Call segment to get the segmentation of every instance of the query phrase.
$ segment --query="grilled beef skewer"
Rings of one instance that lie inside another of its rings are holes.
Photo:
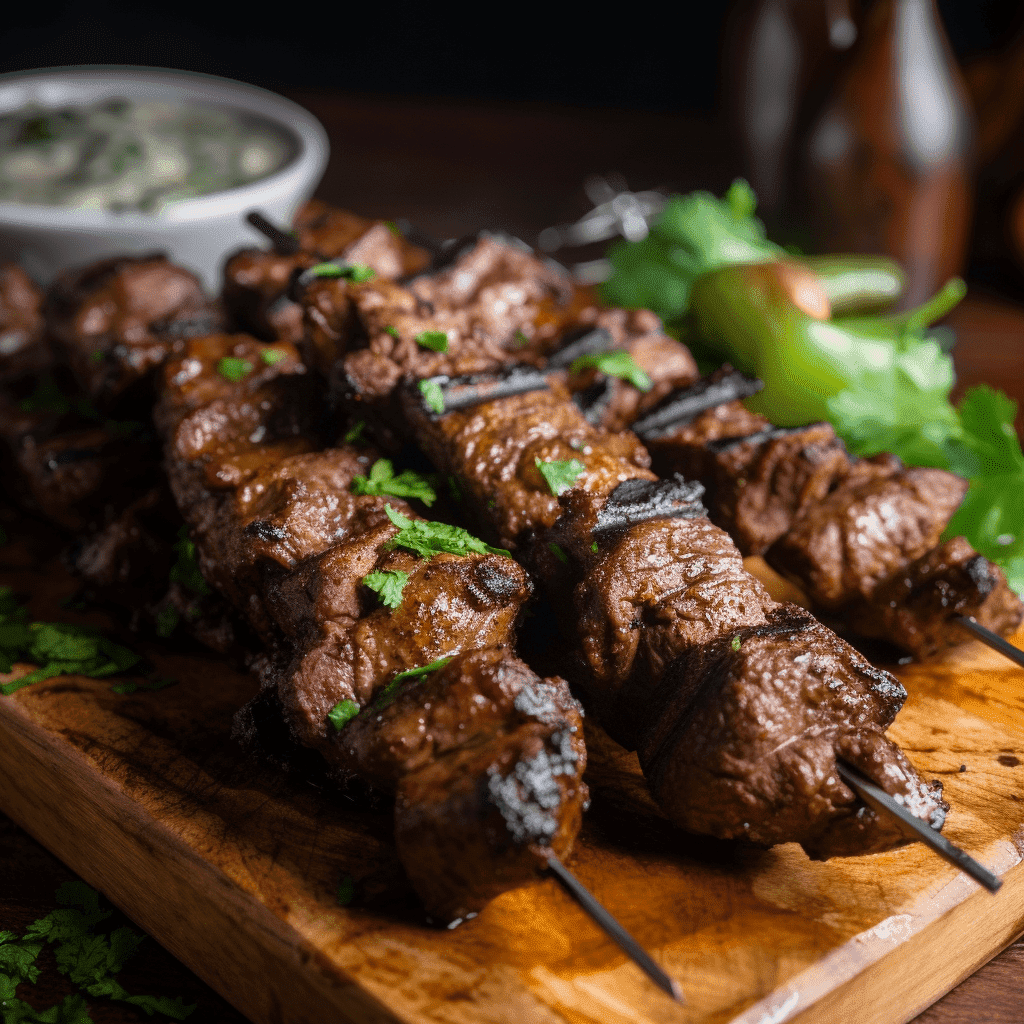
[[[745,555],[757,554],[803,589],[818,608],[843,617],[846,624],[863,635],[884,638],[919,657],[928,657],[970,637],[956,619],[967,615],[997,633],[1011,633],[1024,617],[1024,605],[1008,586],[1001,571],[960,537],[940,542],[940,536],[964,494],[966,481],[941,469],[907,468],[892,456],[853,459],[826,422],[799,428],[776,428],[721,390],[741,375],[720,372],[700,385],[672,396],[665,408],[683,412],[673,423],[657,409],[635,425],[651,451],[654,465],[661,472],[679,472],[706,485],[711,518],[731,534]]]
[[[252,733],[271,710],[286,722],[292,739],[319,752],[341,781],[355,774],[396,795],[396,842],[410,878],[430,915],[444,924],[475,912],[490,898],[546,869],[548,850],[563,857],[571,849],[587,794],[581,776],[585,761],[579,712],[561,679],[540,680],[508,650],[517,616],[530,590],[524,571],[504,554],[480,551],[420,558],[393,544],[399,531],[388,514],[420,519],[401,499],[350,493],[352,478],[369,470],[373,455],[351,449],[318,449],[307,416],[314,407],[305,370],[290,345],[264,346],[246,337],[217,335],[190,341],[182,357],[169,362],[156,418],[164,437],[172,489],[191,526],[205,577],[240,609],[267,645],[261,698],[240,715],[239,730]],[[381,608],[361,581],[372,572],[407,574],[398,608]],[[224,359],[241,360],[249,369],[238,381],[217,372]],[[417,672],[400,682],[401,674],[450,658],[424,681]],[[353,717],[340,731],[332,724],[331,711]]]

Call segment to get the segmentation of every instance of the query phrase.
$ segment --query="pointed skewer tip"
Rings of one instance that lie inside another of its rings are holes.
[[[1018,665],[1024,668],[1024,652],[993,631],[977,622],[974,617],[964,616],[957,616],[956,621],[976,638]]]

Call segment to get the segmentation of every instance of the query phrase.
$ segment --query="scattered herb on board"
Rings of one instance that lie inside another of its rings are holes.
[[[391,546],[405,548],[424,558],[428,558],[443,552],[464,556],[473,553],[492,553],[510,556],[507,550],[488,545],[462,528],[443,523],[420,520],[411,520],[387,504],[385,509],[389,519],[400,530],[390,542]]]
[[[442,331],[424,331],[416,335],[415,340],[418,345],[426,349],[436,352],[448,352],[449,342],[447,333]]]
[[[379,596],[382,604],[394,610],[400,606],[404,589],[409,580],[409,574],[395,569],[394,571],[379,571],[371,573],[363,577],[362,583]]]
[[[624,380],[643,392],[651,391],[653,382],[647,373],[640,367],[629,353],[623,350],[615,350],[607,352],[580,356],[571,363],[570,372],[576,373],[585,368],[593,368],[604,374]]]
[[[239,357],[225,356],[218,361],[216,369],[219,374],[226,379],[235,383],[239,382],[254,369],[254,364],[250,361]]]
[[[360,706],[354,701],[350,699],[344,699],[336,704],[328,714],[328,718],[336,730],[341,730],[345,725],[359,714],[360,710]]]
[[[330,262],[326,262],[315,265],[309,269],[309,273],[318,278],[343,278],[354,283],[361,283],[371,280],[376,277],[376,273],[371,267],[361,264],[341,264]]]
[[[80,880],[60,885],[54,897],[60,908],[29,924],[20,936],[11,931],[0,931],[0,1004],[4,1024],[93,1024],[86,995],[94,999],[108,999],[132,1005],[151,1016],[156,1013],[177,1020],[185,1020],[193,1013],[196,1004],[186,1005],[182,999],[149,995],[131,995],[115,978],[146,938],[126,926],[108,930],[97,927],[112,916],[112,911],[101,908],[99,894]],[[45,945],[52,946],[57,970],[81,990],[44,1010],[37,1010],[16,995],[18,985],[37,983],[41,973],[38,958]]]
[[[27,610],[19,605],[12,589],[0,586],[0,672],[11,673],[15,661],[39,665],[37,669],[19,678],[0,685],[0,694],[10,695],[25,686],[61,675],[80,675],[92,678],[102,678],[126,671],[141,660],[134,652],[106,638],[94,627],[57,623],[28,622]]]
[[[179,531],[178,538],[173,547],[177,557],[175,562],[170,571],[169,576],[170,581],[179,583],[194,594],[205,595],[212,593],[200,570],[196,553],[196,546],[189,536],[187,526],[183,525]]]
[[[553,495],[558,496],[571,489],[579,477],[585,470],[585,465],[577,459],[541,461],[539,458],[535,458],[535,464],[547,483]]]
[[[353,493],[360,495],[388,495],[418,499],[429,508],[436,500],[437,496],[433,487],[427,479],[413,470],[405,470],[395,476],[391,460],[379,459],[373,465],[368,476],[357,475],[353,478],[351,486]]]
[[[426,380],[419,382],[418,387],[428,408],[434,413],[439,415],[444,413],[445,409],[445,401],[443,392],[440,385],[437,381]]]

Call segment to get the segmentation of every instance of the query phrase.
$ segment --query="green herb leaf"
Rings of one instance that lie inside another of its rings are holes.
[[[608,352],[581,356],[572,362],[570,372],[576,373],[585,368],[592,367],[609,376],[613,376],[626,381],[642,392],[650,391],[653,386],[653,382],[647,373],[638,365],[630,354],[624,350],[614,350]]]
[[[220,358],[216,366],[217,372],[226,379],[235,383],[239,382],[254,369],[253,363],[248,360],[237,357],[228,356]]]
[[[445,413],[445,402],[443,392],[438,381],[425,380],[419,382],[418,386],[424,398],[425,403],[430,410],[439,415]]]
[[[366,427],[365,421],[359,420],[343,435],[343,442],[347,444],[352,444],[359,440]]]
[[[376,277],[376,273],[371,267],[361,264],[342,264],[331,262],[326,262],[315,265],[308,269],[310,273],[319,278],[343,278],[354,283],[363,283]]]
[[[443,523],[420,520],[411,520],[388,505],[384,508],[389,518],[399,531],[390,542],[391,546],[405,548],[424,558],[430,558],[439,553],[446,552],[463,556],[473,553],[492,553],[510,556],[507,550],[490,546],[459,527]]]
[[[178,538],[173,547],[177,558],[169,573],[169,581],[179,583],[192,593],[199,595],[207,595],[212,592],[202,575],[199,566],[194,542],[190,539],[187,526],[183,525],[179,531]]]
[[[421,677],[444,667],[453,659],[449,656],[437,660],[427,665],[407,670],[396,674],[380,693],[372,706],[372,711],[379,711],[390,705],[397,696],[402,683],[408,680]]]
[[[269,366],[275,365],[286,358],[286,353],[278,349],[268,348],[264,348],[261,352],[261,358],[264,363]]]
[[[730,642],[730,646],[733,651],[736,652],[740,650],[742,642],[741,638],[737,635],[732,637]]]
[[[598,543],[594,540],[591,545],[591,551],[594,553],[598,553],[599,548],[598,547]]]
[[[91,352],[89,358],[91,363],[98,364],[103,361],[105,354],[103,350],[98,349]]]
[[[381,459],[376,461],[371,468],[369,476],[358,475],[353,478],[351,488],[354,493],[362,495],[389,495],[419,499],[429,508],[436,500],[437,495],[433,487],[426,478],[412,470],[406,470],[395,476],[391,460]]]
[[[564,564],[568,564],[568,557],[565,551],[557,543],[549,542],[548,545],[549,550]]]
[[[424,348],[437,352],[448,352],[449,342],[447,333],[440,331],[424,331],[416,335],[415,340],[417,344]]]
[[[396,327],[388,325],[384,327],[384,332],[390,335],[397,340],[400,339],[400,334]]]
[[[524,348],[530,344],[530,340],[521,330],[517,330],[514,335],[514,347],[518,349]]]
[[[161,609],[156,615],[155,622],[157,635],[162,638],[169,638],[175,631],[180,621],[180,615],[177,609],[173,606],[168,604]]]
[[[585,470],[585,465],[577,459],[541,461],[539,458],[535,458],[535,464],[554,495],[559,496],[572,488],[579,477]]]
[[[337,703],[328,714],[328,718],[336,730],[340,731],[345,725],[360,713],[360,707],[354,700],[346,699]]]
[[[400,606],[404,589],[410,579],[408,573],[397,571],[378,571],[369,574],[362,579],[363,584],[379,595],[382,603],[387,607],[394,609]]]
[[[42,412],[65,415],[71,411],[72,403],[61,391],[49,374],[43,374],[39,379],[33,392],[19,403],[19,408],[25,412]]]

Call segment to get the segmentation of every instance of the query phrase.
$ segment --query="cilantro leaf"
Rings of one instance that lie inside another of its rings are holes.
[[[510,556],[507,550],[490,546],[459,527],[447,524],[422,520],[410,520],[387,504],[385,510],[390,520],[400,530],[390,542],[393,547],[403,547],[424,558],[430,558],[439,553],[446,552],[463,556],[473,553],[492,553]]]
[[[361,495],[389,495],[419,499],[429,508],[437,498],[435,490],[426,478],[412,470],[405,470],[395,476],[391,460],[379,459],[372,466],[368,477],[360,475],[354,477],[351,485],[353,493]]]
[[[379,711],[390,705],[395,700],[402,683],[408,680],[421,677],[444,667],[452,660],[452,656],[444,657],[426,665],[401,672],[395,675],[381,691],[372,706],[372,711]]]
[[[558,496],[572,488],[579,477],[585,470],[585,465],[577,459],[541,461],[539,458],[535,458],[535,464],[547,483],[553,495]]]
[[[365,421],[359,420],[344,434],[343,438],[344,444],[354,444],[362,435],[366,427]]]
[[[155,621],[157,635],[162,638],[168,638],[174,633],[180,621],[180,614],[174,606],[170,605],[166,605],[157,613]]]
[[[418,387],[424,398],[425,403],[430,410],[439,415],[444,413],[446,406],[443,392],[439,383],[433,380],[425,380],[418,383]]]
[[[269,366],[275,365],[286,358],[286,353],[278,349],[270,348],[264,348],[261,352],[261,358],[264,363]]]
[[[568,556],[561,546],[553,542],[549,542],[548,545],[549,550],[564,564],[568,564]]]
[[[328,714],[328,719],[339,732],[345,725],[360,713],[360,707],[354,700],[346,699],[337,703]]]
[[[209,595],[211,591],[200,570],[196,552],[196,544],[190,539],[187,526],[183,525],[179,531],[178,538],[173,547],[177,558],[169,573],[169,581],[179,583],[194,594],[201,595]]]
[[[371,267],[361,264],[343,264],[332,262],[324,262],[309,268],[309,273],[318,278],[343,278],[354,283],[363,283],[376,277],[376,273]]]
[[[391,336],[397,340],[400,339],[400,334],[396,327],[392,325],[388,325],[384,327],[384,331]]]
[[[394,609],[400,606],[404,589],[409,580],[409,575],[403,571],[380,571],[371,573],[362,578],[362,583],[380,596],[381,602],[387,607]]]
[[[571,363],[570,372],[576,373],[585,368],[592,367],[605,374],[624,380],[643,392],[650,391],[653,386],[653,382],[647,373],[636,363],[631,354],[624,350],[613,350],[607,352],[580,356]]]
[[[254,364],[250,361],[239,357],[225,356],[220,359],[216,365],[216,371],[224,378],[235,383],[239,382],[254,369]]]
[[[448,351],[449,341],[447,333],[442,331],[424,331],[416,335],[415,340],[418,345],[429,350],[442,353]]]

